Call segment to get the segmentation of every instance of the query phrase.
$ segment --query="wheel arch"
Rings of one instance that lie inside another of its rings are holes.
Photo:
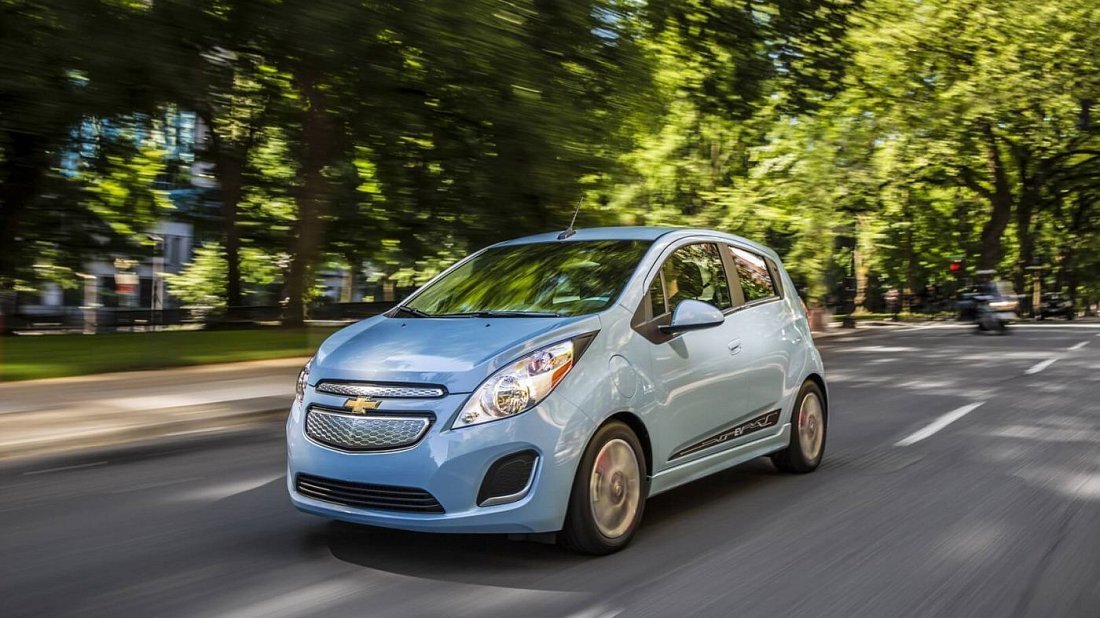
[[[823,376],[815,372],[811,372],[807,377],[805,381],[812,382],[818,386],[822,394],[824,413],[826,420],[829,418],[829,395],[827,386]]]
[[[634,432],[642,446],[644,454],[646,465],[647,476],[652,476],[653,472],[653,459],[651,439],[647,428],[641,418],[629,411],[621,411],[607,417],[596,429],[597,431],[601,427],[612,421],[618,421],[624,423]]]

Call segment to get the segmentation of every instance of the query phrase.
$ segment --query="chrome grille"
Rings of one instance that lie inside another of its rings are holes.
[[[310,407],[306,415],[306,432],[309,437],[318,442],[344,450],[384,450],[404,448],[414,445],[422,438],[433,420],[428,416],[360,416]]]
[[[296,478],[296,488],[298,492],[311,498],[344,505],[376,509],[431,513],[443,513],[444,509],[433,495],[421,489],[406,487],[366,484],[332,479],[305,474],[299,474]]]
[[[316,387],[318,392],[355,397],[390,398],[438,398],[445,396],[445,390],[440,386],[395,385],[364,383],[353,383],[322,381]]]

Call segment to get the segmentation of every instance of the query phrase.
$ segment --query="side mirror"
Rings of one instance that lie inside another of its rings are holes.
[[[725,317],[719,309],[708,303],[701,301],[688,299],[680,302],[674,310],[670,324],[659,326],[658,330],[663,333],[668,334],[679,332],[704,329],[721,325],[724,321]]]

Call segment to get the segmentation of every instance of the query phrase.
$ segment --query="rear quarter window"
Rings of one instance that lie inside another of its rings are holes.
[[[774,263],[755,253],[732,245],[727,245],[744,297],[746,304],[779,297],[780,289],[777,284],[778,270]]]

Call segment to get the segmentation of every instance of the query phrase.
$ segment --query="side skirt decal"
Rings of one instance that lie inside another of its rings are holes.
[[[698,442],[688,446],[676,452],[670,457],[670,461],[701,451],[720,444],[732,439],[736,439],[746,435],[778,424],[780,410],[774,410],[733,427],[724,430],[717,434],[708,437]]]

